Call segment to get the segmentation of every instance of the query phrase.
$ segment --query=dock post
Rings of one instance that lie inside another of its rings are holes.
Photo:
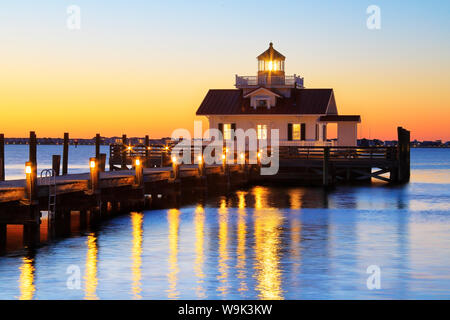
[[[40,242],[40,227],[39,223],[33,222],[29,222],[31,223],[25,223],[23,226],[23,242],[26,247],[32,247],[36,244]]]
[[[141,159],[140,158],[136,158],[135,161],[135,187],[142,187],[144,186],[143,169],[143,164]]]
[[[147,167],[146,168],[150,167],[150,161],[149,157],[150,151],[149,135],[146,135],[145,138],[145,161],[143,162],[143,166]]]
[[[37,172],[35,164],[31,161],[27,161],[25,165],[26,181],[26,200],[28,200],[28,205],[33,205],[34,203],[37,199]]]
[[[324,147],[323,152],[323,186],[328,186],[329,182],[329,161],[330,151],[330,147]]]
[[[34,131],[30,131],[29,146],[29,160],[32,164],[32,168],[34,177],[37,177],[37,140],[36,135]]]
[[[0,252],[4,251],[5,247],[6,249],[7,233],[7,224],[3,223],[1,224],[0,225]]]
[[[52,155],[52,168],[54,171],[56,176],[59,176],[60,172],[60,166],[61,156],[59,155]]]
[[[0,135],[0,181],[4,181],[5,179],[5,162],[4,143],[4,135],[2,132]]]
[[[126,134],[123,134],[122,137],[122,146],[121,169],[128,169],[127,166],[127,148],[128,140]]]
[[[106,164],[106,154],[104,153],[100,153],[99,156],[99,168],[100,172],[105,172]]]
[[[402,127],[397,127],[398,135],[398,179],[400,183],[409,182],[410,178],[410,132]]]
[[[198,169],[199,175],[200,177],[204,177],[205,175],[205,168],[204,161],[202,155],[199,155],[197,159],[198,165]]]
[[[83,209],[79,211],[79,217],[80,229],[82,229],[82,230],[87,228],[87,210]]]
[[[89,164],[90,170],[90,178],[89,185],[91,194],[93,194],[98,193],[99,189],[99,173],[97,159],[93,156],[90,160]]]
[[[172,176],[174,180],[180,179],[179,178],[179,169],[178,158],[177,160],[176,156],[172,156]]]
[[[68,161],[69,143],[69,133],[64,133],[64,137],[63,152],[63,156],[62,171],[62,175],[67,175],[68,171]]]
[[[97,133],[95,139],[95,156],[99,161],[100,159],[100,148],[101,138],[99,133]]]

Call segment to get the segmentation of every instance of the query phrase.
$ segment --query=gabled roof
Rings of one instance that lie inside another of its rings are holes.
[[[285,56],[283,55],[273,48],[273,43],[271,42],[270,41],[269,48],[257,57],[258,60],[285,60]]]
[[[263,87],[256,88],[258,89],[253,90],[245,95],[244,98],[247,98],[255,95],[261,93],[274,96],[279,98],[283,97],[278,94],[268,89]]]
[[[337,114],[337,110],[333,108],[327,111],[329,103],[333,93],[333,89],[305,89],[291,88],[291,97],[285,97],[281,99],[277,99],[276,105],[270,109],[264,108],[254,108],[250,106],[250,98],[244,98],[242,89],[229,89],[209,90],[207,94],[196,113],[198,115],[222,115],[279,114],[286,114],[299,115],[316,114],[320,115],[331,114]]]

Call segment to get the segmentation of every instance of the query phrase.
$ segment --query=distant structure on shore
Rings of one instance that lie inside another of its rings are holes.
[[[64,142],[64,138],[37,138],[37,145],[62,145]],[[78,139],[74,138],[69,140],[69,145],[95,145],[95,137],[89,139]],[[23,144],[24,145],[29,143],[29,138],[5,138],[5,144],[10,145],[19,145]],[[113,144],[122,143],[122,137],[118,137],[101,137],[100,143],[103,145],[108,145]],[[146,138],[142,137],[130,137],[127,142],[131,145],[135,145],[144,144]],[[171,141],[171,137],[166,137],[159,139],[150,139],[150,144],[159,144],[166,145]]]
[[[285,56],[273,48],[273,44],[269,43],[269,48],[257,57],[258,63],[258,71],[256,76],[236,76],[235,89],[210,89],[197,111],[196,115],[208,117],[209,127],[219,129],[222,133],[225,140],[233,140],[232,131],[238,129],[256,129],[258,140],[270,140],[269,134],[271,129],[279,129],[280,146],[357,146],[357,124],[361,122],[361,117],[357,115],[339,115],[333,89],[305,89],[304,84],[304,79],[294,74],[290,76],[285,74]],[[329,123],[337,123],[337,140],[327,140],[327,127]]]

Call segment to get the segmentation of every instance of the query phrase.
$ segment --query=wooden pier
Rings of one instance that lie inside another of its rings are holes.
[[[184,165],[173,161],[170,156],[172,146],[150,145],[148,135],[143,145],[129,146],[125,134],[120,144],[110,146],[109,171],[105,171],[106,155],[100,153],[100,135],[96,136],[95,156],[89,159],[90,172],[81,174],[67,174],[68,154],[68,143],[64,145],[62,175],[58,175],[60,163],[59,157],[53,157],[53,175],[38,177],[36,157],[36,136],[34,132],[30,133],[29,145],[30,155],[25,167],[26,179],[4,181],[4,137],[0,134],[0,251],[6,242],[6,224],[20,224],[24,226],[24,244],[33,245],[39,242],[39,228],[42,211],[49,211],[49,222],[56,225],[58,221],[66,221],[72,211],[79,211],[81,224],[89,215],[89,220],[97,220],[115,213],[161,206],[168,202],[177,204],[183,195],[207,192],[212,189],[226,192],[235,187],[255,183],[286,181],[300,184],[330,186],[340,183],[370,182],[373,178],[390,183],[405,183],[409,181],[409,131],[398,128],[399,144],[395,147],[279,147],[279,170],[276,175],[266,176],[260,174],[261,162],[250,164],[248,152],[243,163],[236,154],[233,164],[225,160],[222,164],[206,165],[202,163]],[[64,134],[64,140],[68,142],[68,134]]]

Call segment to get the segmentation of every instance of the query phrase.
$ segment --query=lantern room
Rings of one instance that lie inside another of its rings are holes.
[[[273,43],[271,42],[268,49],[257,57],[258,61],[258,76],[263,75],[269,74],[277,76],[284,76],[285,64],[285,57],[283,55],[273,48]]]

